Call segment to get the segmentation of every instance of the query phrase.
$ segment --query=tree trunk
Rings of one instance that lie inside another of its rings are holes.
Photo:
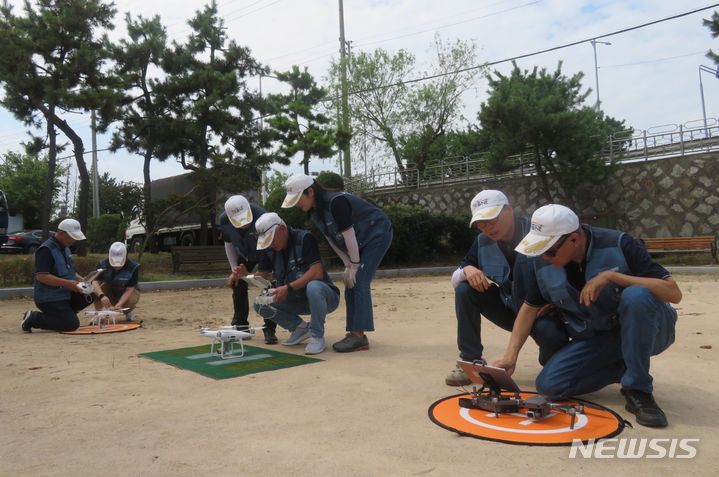
[[[537,146],[535,146],[534,154],[535,156],[535,163],[537,174],[542,184],[543,194],[545,198],[547,204],[555,203],[551,192],[551,191],[546,171],[543,165],[541,155],[539,150]]]
[[[46,184],[43,199],[43,206],[41,212],[41,220],[43,232],[43,242],[49,238],[49,229],[50,215],[52,208],[52,200],[54,195],[55,185],[56,159],[57,155],[56,142],[56,136],[54,124],[47,120],[47,131],[49,144],[48,157],[48,171],[46,179]],[[51,112],[55,109],[51,107]]]
[[[83,142],[79,135],[72,129],[66,121],[61,119],[47,106],[36,98],[33,102],[35,107],[42,112],[48,122],[52,122],[55,126],[63,132],[73,144],[73,150],[81,182],[78,205],[78,215],[77,219],[81,225],[82,231],[87,233],[89,194],[89,174],[84,159],[84,147]],[[87,254],[86,245],[86,241],[79,241],[76,246],[76,252],[78,256],[84,256]]]
[[[304,151],[304,157],[302,162],[304,167],[304,172],[305,176],[310,174],[309,169],[309,165],[310,155],[308,151]]]
[[[143,183],[144,204],[145,226],[146,231],[145,244],[149,244],[150,252],[154,254],[158,253],[158,244],[150,232],[155,229],[155,220],[152,204],[150,167],[153,154],[152,150],[147,150],[144,156],[143,171],[144,185]],[[144,244],[140,253],[141,258],[144,251]]]

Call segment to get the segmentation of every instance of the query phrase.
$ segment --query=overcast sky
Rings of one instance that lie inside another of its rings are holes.
[[[474,40],[478,47],[478,63],[494,62],[549,48],[599,37],[603,35],[713,5],[707,1],[644,0],[640,1],[513,0],[344,0],[345,31],[354,51],[381,48],[394,52],[402,48],[416,55],[419,71],[424,67],[436,32],[445,40]],[[711,47],[719,51],[719,40],[713,40],[702,19],[711,17],[711,9],[602,39],[612,45],[597,44],[598,70],[601,100],[604,111],[638,130],[677,124],[700,125],[702,116],[699,82],[699,65],[715,67],[704,55]],[[294,64],[307,67],[319,79],[325,77],[331,58],[339,56],[338,0],[217,0],[230,37],[250,48],[256,59],[276,70],[284,70]],[[198,0],[117,0],[115,39],[124,36],[124,14],[160,15],[171,39],[184,40],[190,31],[185,22],[205,3]],[[568,75],[584,71],[584,86],[595,91],[595,69],[592,45],[587,41],[571,47],[519,60],[520,67],[526,69],[538,66],[553,70],[559,60],[563,60],[563,72]],[[120,179],[142,182],[142,159],[121,153],[100,152],[98,169]],[[24,126],[0,108],[0,153],[20,149],[19,143],[26,138]],[[719,79],[701,72],[708,118],[719,117]],[[475,88],[464,95],[464,115],[474,122],[479,106],[486,97],[487,80],[479,77]],[[84,138],[86,149],[90,150],[89,116],[68,115],[67,119]],[[183,172],[179,166],[171,161],[153,165],[152,177],[159,178]],[[311,165],[316,170],[335,169],[335,161],[315,161]],[[98,136],[98,150],[107,147],[108,136]],[[510,62],[492,66],[492,70],[509,71]],[[272,79],[264,79],[263,91],[272,91]],[[597,98],[594,91],[587,100],[592,105]],[[18,14],[21,2],[11,0]]]

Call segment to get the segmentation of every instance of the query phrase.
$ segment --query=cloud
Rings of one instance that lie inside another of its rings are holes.
[[[444,39],[474,39],[480,52],[479,62],[494,61],[594,37],[705,6],[706,2],[658,0],[577,2],[573,0],[497,0],[493,1],[457,0],[438,2],[434,0],[344,1],[346,34],[354,49],[383,48],[394,51],[402,48],[417,55],[419,72],[426,65],[433,36],[437,30]],[[717,45],[701,22],[713,12],[706,11],[604,39],[612,45],[597,45],[597,59],[602,107],[608,115],[621,119],[639,130],[669,123],[684,123],[702,118],[698,81],[698,68],[701,63],[715,68],[703,54]],[[336,0],[242,0],[217,0],[230,37],[251,49],[254,56],[274,69],[286,69],[293,64],[305,65],[318,78],[325,77],[330,58],[338,56],[338,9]],[[200,2],[188,0],[114,0],[118,10],[114,39],[124,35],[124,12],[149,17],[159,13],[171,36],[181,40],[191,31],[185,22],[202,6]],[[565,75],[584,72],[584,87],[595,90],[594,52],[588,42],[568,48],[520,60],[520,68],[531,68],[536,65],[553,70],[561,59]],[[142,181],[142,161],[123,154],[101,153],[100,168],[121,180]],[[19,149],[19,141],[24,139],[24,126],[5,111],[0,109],[0,152]],[[703,77],[707,116],[719,117],[719,81],[707,74]],[[481,101],[486,97],[487,81],[479,78],[476,87],[465,96],[465,117],[474,120]],[[171,160],[164,164],[154,163],[152,175],[156,177],[182,172]],[[89,149],[89,120],[81,121],[74,118]],[[279,86],[266,79],[262,89],[268,93]],[[512,65],[507,63],[494,66],[495,70],[507,72]],[[109,136],[98,138],[98,148],[107,146]],[[594,93],[587,98],[590,104],[596,100]],[[330,160],[321,167],[330,167]]]

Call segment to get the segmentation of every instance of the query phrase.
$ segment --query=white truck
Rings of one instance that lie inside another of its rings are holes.
[[[203,208],[198,208],[187,211],[172,209],[158,221],[160,226],[154,234],[159,250],[169,251],[172,245],[192,246],[199,244]],[[189,198],[197,201],[193,189],[197,189],[192,179],[193,172],[156,180],[151,182],[151,192],[153,201],[164,199],[174,196]],[[139,252],[147,234],[146,229],[140,218],[139,209],[125,230],[125,243],[132,252]],[[216,205],[215,229],[207,221],[208,239],[208,244],[220,244],[219,221],[219,216],[222,212],[224,202],[232,193],[220,191],[215,199]],[[256,200],[256,192],[238,191],[251,201]]]

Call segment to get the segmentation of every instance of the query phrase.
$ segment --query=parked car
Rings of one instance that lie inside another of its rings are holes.
[[[34,254],[35,252],[43,242],[42,236],[43,230],[28,230],[26,231],[20,231],[12,232],[7,234],[7,242],[0,247],[0,251],[7,253],[17,253]],[[50,231],[50,236],[54,235],[54,231]]]

